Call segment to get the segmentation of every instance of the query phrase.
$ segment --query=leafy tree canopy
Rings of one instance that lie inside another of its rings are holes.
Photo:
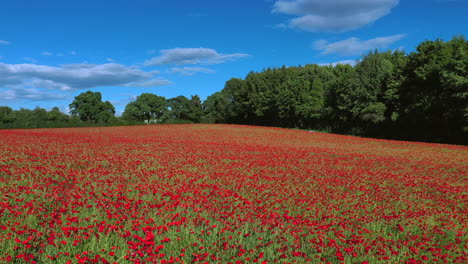
[[[82,121],[94,123],[105,123],[109,122],[115,113],[115,109],[113,105],[108,101],[102,102],[102,97],[100,92],[87,91],[75,97],[74,101],[69,105],[70,109],[70,113],[79,117]]]

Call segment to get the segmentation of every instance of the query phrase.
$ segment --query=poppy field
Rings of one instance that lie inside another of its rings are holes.
[[[146,125],[148,126],[15,130],[0,130],[0,263],[356,263],[468,263],[468,147],[460,146],[382,140],[287,129],[229,125]]]

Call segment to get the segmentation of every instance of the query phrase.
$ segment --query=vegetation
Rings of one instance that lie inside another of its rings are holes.
[[[205,111],[214,123],[232,123],[305,128],[365,136],[440,142],[467,143],[468,133],[468,43],[464,37],[456,37],[447,42],[440,40],[422,42],[415,51],[407,56],[403,51],[371,52],[367,54],[353,67],[349,65],[325,66],[311,65],[274,69],[267,69],[258,73],[250,73],[244,80],[232,79],[227,82],[223,90],[207,98],[205,102]]]
[[[141,126],[0,131],[0,194],[2,198],[0,210],[0,263],[103,263],[135,264],[150,263],[350,263],[354,264],[423,263],[468,263],[467,240],[468,209],[466,172],[468,147],[460,146],[381,140],[286,129],[247,126],[202,124],[170,126]]]
[[[183,96],[168,99],[149,93],[143,93],[127,105],[122,117],[114,117],[115,110],[110,102],[102,102],[100,93],[88,91],[77,96],[70,106],[72,116],[68,117],[55,108],[48,112],[40,107],[33,110],[22,109],[15,111],[8,107],[0,107],[0,128],[29,127],[124,124],[135,123],[177,123],[192,122],[245,124],[310,129],[363,136],[423,141],[468,144],[468,41],[462,36],[458,36],[447,42],[440,40],[422,42],[413,53],[407,54],[403,51],[369,52],[354,67],[349,65],[326,66],[310,65],[295,67],[268,68],[261,72],[251,72],[243,79],[234,78],[227,81],[224,88],[210,96],[202,103],[199,96],[195,95],[189,99]]]
[[[88,91],[75,97],[75,99],[70,105],[70,113],[74,116],[78,116],[80,120],[87,122],[94,123],[98,122],[101,123],[108,123],[115,114],[115,109],[113,105],[108,101],[102,103],[102,99],[101,93]]]
[[[142,122],[145,121],[149,124],[152,120],[157,122],[164,115],[167,110],[167,103],[164,97],[149,93],[143,93],[133,102],[131,102],[127,105],[123,114],[123,118],[129,120],[134,120]]]

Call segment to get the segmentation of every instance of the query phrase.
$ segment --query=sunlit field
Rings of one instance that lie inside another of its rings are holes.
[[[18,130],[0,130],[0,262],[23,263],[468,263],[468,147],[369,139],[297,130],[227,125],[148,125],[124,127]]]

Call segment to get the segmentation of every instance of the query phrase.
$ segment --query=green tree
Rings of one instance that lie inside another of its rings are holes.
[[[60,111],[58,107],[53,107],[47,114],[47,120],[51,121],[60,122],[65,122],[69,121],[69,116],[64,113]]]
[[[229,103],[227,97],[223,91],[219,91],[207,97],[207,98],[203,103],[203,109],[204,115],[206,120],[205,121],[209,123],[227,123],[228,117],[228,105]]]
[[[168,108],[169,106],[170,110],[167,115],[169,119],[184,120],[189,120],[190,108],[190,100],[186,97],[181,95],[167,100]]]
[[[20,110],[13,111],[12,115],[13,117],[14,122],[13,127],[22,128],[36,128],[36,123],[34,120],[34,115],[32,110],[23,108],[18,109]]]
[[[464,37],[458,36],[447,42],[439,39],[434,41],[425,41],[418,45],[417,49],[409,55],[406,71],[407,77],[400,90],[400,99],[401,109],[400,114],[402,118],[401,123],[409,135],[413,139],[419,138],[425,140],[460,142],[467,142],[468,118],[468,42]]]
[[[99,111],[97,115],[97,121],[100,123],[107,123],[111,122],[112,119],[115,118],[115,109],[113,105],[108,101],[106,101],[99,104]]]
[[[102,103],[102,97],[100,92],[87,91],[75,97],[74,101],[69,105],[71,114],[79,117],[83,121],[93,123],[108,123],[115,114],[115,109],[113,105],[108,101]]]
[[[329,117],[332,130],[338,132],[348,132],[353,129],[358,130],[360,126],[357,121],[362,109],[362,105],[366,102],[367,97],[364,89],[360,84],[359,76],[355,69],[349,65],[338,65],[332,69],[336,77],[336,79],[331,83],[327,98],[327,119]]]
[[[4,125],[5,126],[8,124],[12,123],[14,120],[13,113],[13,109],[7,106],[0,106],[0,125]]]
[[[233,123],[247,123],[249,119],[250,108],[249,99],[249,92],[247,83],[243,80],[238,78],[232,78],[225,83],[225,87],[223,89],[223,94],[227,100],[226,111],[226,117],[228,122]]]
[[[36,107],[32,112],[32,114],[31,119],[37,124],[42,124],[47,121],[47,110],[39,107]]]
[[[192,95],[190,100],[189,103],[189,109],[188,120],[189,120],[195,123],[200,123],[203,117],[203,105],[201,100],[199,96],[197,95]]]
[[[127,104],[124,111],[122,115],[122,119],[127,120],[131,120],[135,121],[142,122],[145,120],[145,116],[144,116],[142,111],[140,111],[140,110],[135,102],[136,101],[134,101]]]
[[[123,117],[127,119],[140,121],[144,120],[148,122],[160,122],[164,115],[167,115],[167,102],[164,97],[149,93],[143,93],[133,102],[131,102],[127,105],[123,114]]]

